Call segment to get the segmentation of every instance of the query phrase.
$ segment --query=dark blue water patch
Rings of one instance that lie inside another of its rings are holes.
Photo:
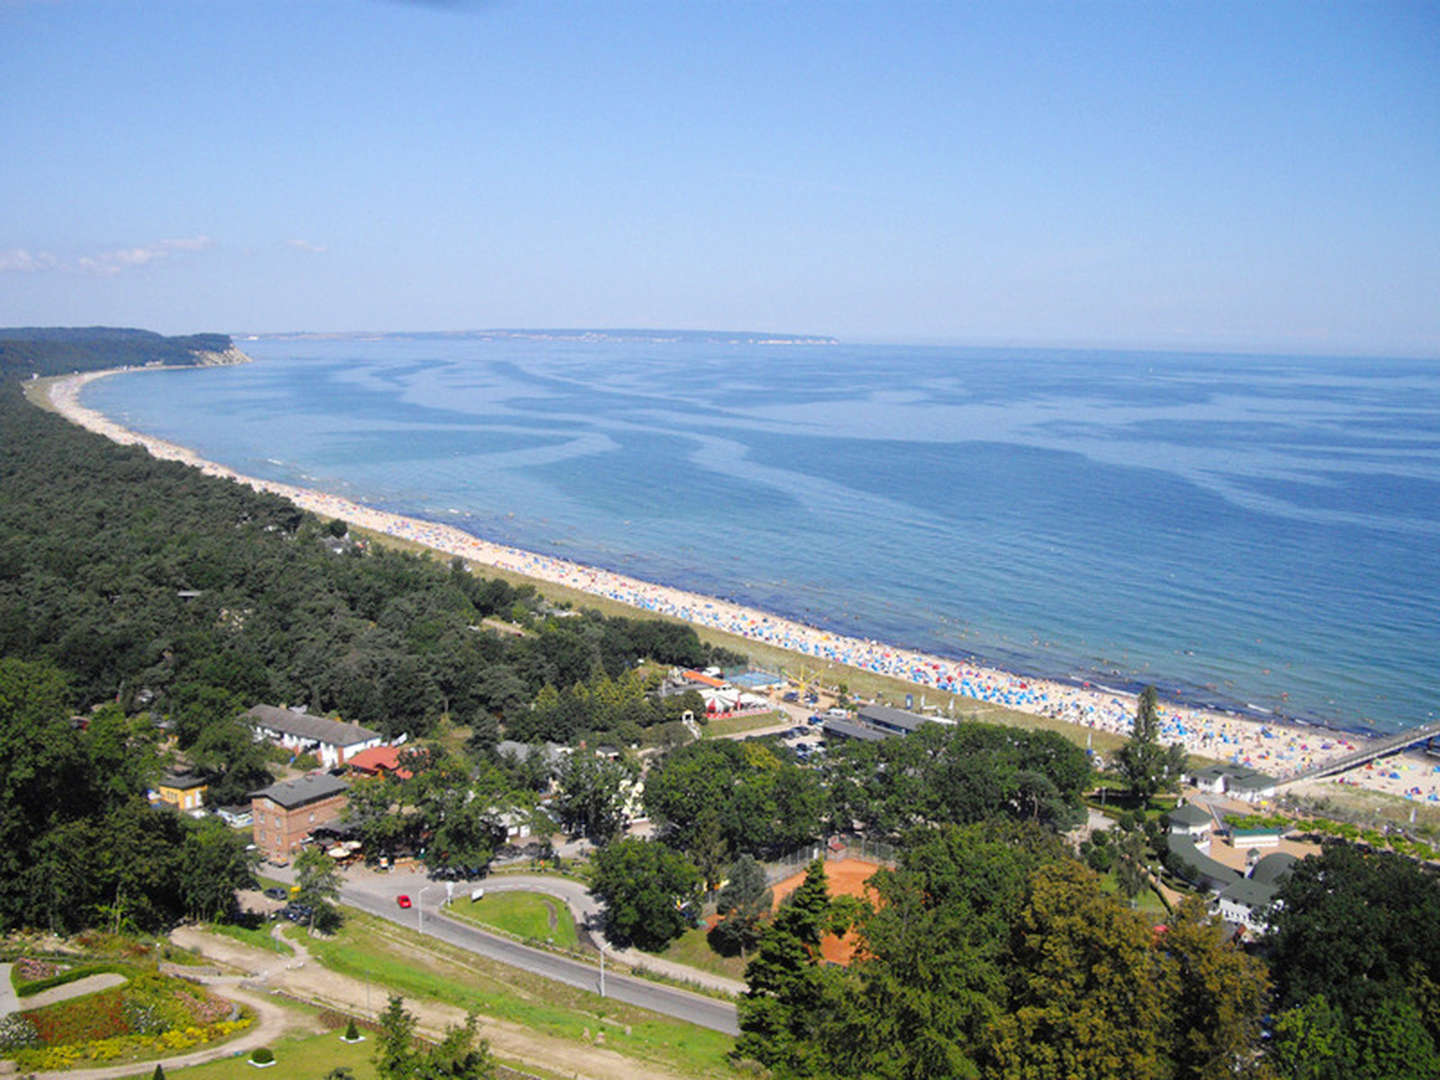
[[[607,431],[616,447],[598,454],[583,454],[557,462],[522,467],[524,472],[585,503],[592,510],[626,519],[689,517],[701,528],[744,522],[750,515],[787,512],[797,505],[796,497],[766,485],[751,483],[695,464],[689,457],[701,447],[697,440],[669,434]]]

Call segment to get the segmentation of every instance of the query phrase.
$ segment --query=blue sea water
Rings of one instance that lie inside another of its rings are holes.
[[[122,375],[90,384],[83,401],[131,427],[184,445],[244,473],[328,490],[373,505],[455,525],[484,537],[731,599],[842,632],[955,656],[977,656],[1020,671],[1131,687],[1151,683],[1184,698],[1354,728],[1397,729],[1436,719],[1440,702],[1440,365],[1424,361],[1003,349],[764,345],[740,341],[392,335],[371,338],[244,340],[252,366]]]

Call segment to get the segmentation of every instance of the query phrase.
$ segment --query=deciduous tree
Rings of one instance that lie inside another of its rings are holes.
[[[686,924],[682,909],[699,898],[700,876],[698,870],[680,854],[661,843],[628,837],[614,840],[594,855],[595,873],[591,889],[605,904],[607,932],[621,941],[632,942],[642,948],[659,949],[683,932]]]

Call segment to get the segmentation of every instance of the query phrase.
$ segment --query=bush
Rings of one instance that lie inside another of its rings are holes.
[[[256,1064],[268,1064],[273,1063],[275,1059],[272,1051],[265,1047],[259,1047],[252,1052],[250,1060]]]
[[[344,1038],[348,1041],[352,1042],[356,1041],[360,1038],[357,1026],[352,1018],[345,1031]]]

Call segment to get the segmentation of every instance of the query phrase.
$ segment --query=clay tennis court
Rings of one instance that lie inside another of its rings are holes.
[[[877,898],[873,890],[866,887],[865,882],[881,867],[878,863],[852,858],[844,858],[824,863],[830,896],[844,895],[864,897],[874,902]],[[837,964],[848,965],[856,949],[857,943],[852,933],[844,936],[826,935],[821,942],[821,953],[824,959]],[[805,874],[803,870],[777,883],[772,887],[775,908],[803,882]]]

